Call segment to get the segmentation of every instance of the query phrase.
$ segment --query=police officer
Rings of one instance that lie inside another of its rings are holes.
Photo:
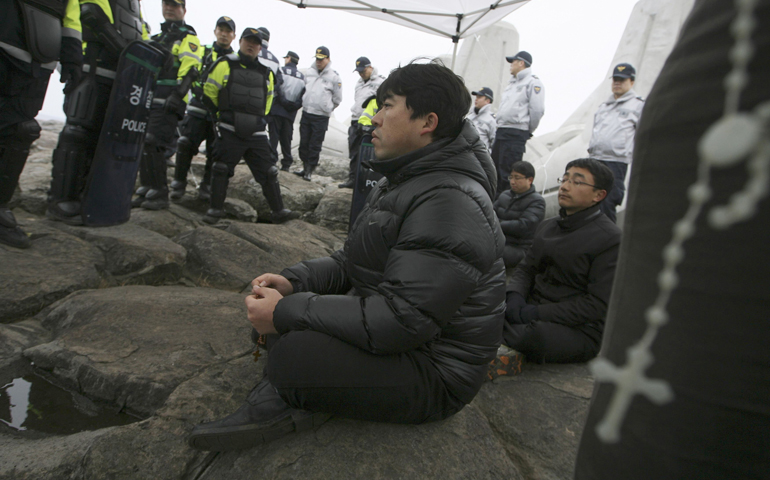
[[[502,100],[497,113],[497,129],[492,150],[492,157],[498,169],[498,182],[497,195],[509,188],[507,180],[510,174],[512,164],[522,160],[526,147],[526,143],[537,127],[544,113],[544,88],[542,82],[531,72],[532,58],[531,54],[525,51],[520,51],[516,55],[505,58],[510,64],[511,78],[503,93]]]
[[[303,97],[303,111],[300,123],[300,136],[299,155],[303,165],[303,170],[295,173],[307,181],[311,181],[311,176],[318,164],[323,143],[331,114],[342,101],[342,90],[341,79],[338,73],[331,68],[330,52],[326,46],[316,48],[315,61],[306,74],[306,91]]]
[[[281,161],[281,170],[288,172],[293,162],[291,147],[295,120],[297,112],[302,106],[302,97],[305,91],[305,76],[297,68],[299,57],[295,52],[289,50],[284,59],[284,65],[281,69],[283,79],[283,83],[279,89],[280,93],[274,99],[273,105],[268,116],[268,129],[271,148],[277,157],[277,147],[280,142],[283,157]]]
[[[594,124],[588,150],[590,157],[601,161],[612,171],[615,179],[612,189],[600,204],[600,208],[614,223],[616,220],[616,207],[622,203],[625,192],[625,179],[628,167],[632,160],[635,133],[645,101],[633,90],[636,72],[634,67],[626,62],[614,66],[612,78],[612,95],[599,106],[594,118]]]
[[[81,20],[83,27],[84,74],[76,86],[65,96],[64,109],[67,119],[52,156],[52,177],[47,214],[49,218],[73,225],[81,225],[83,221],[81,214],[81,199],[105,117],[106,111],[114,81],[119,72],[116,72],[121,51],[132,41],[146,39],[138,0],[80,0]]]
[[[18,226],[8,205],[12,197],[29,153],[30,146],[40,135],[41,129],[35,118],[42,106],[50,76],[58,59],[61,64],[61,82],[65,84],[65,93],[74,88],[81,74],[82,60],[80,10],[78,0],[47,1],[48,9],[39,9],[40,2],[14,1],[4,3],[5,10],[0,18],[0,101],[0,242],[18,248],[28,248],[31,244],[29,238]]]
[[[213,66],[204,85],[206,100],[210,107],[218,111],[218,130],[221,136],[215,146],[215,162],[212,169],[210,208],[202,220],[212,224],[225,216],[224,207],[228,184],[240,159],[244,158],[255,179],[261,186],[265,197],[271,209],[273,223],[280,223],[299,216],[284,207],[278,180],[278,168],[274,165],[266,130],[266,116],[272,107],[275,85],[275,78],[272,71],[257,60],[262,46],[262,39],[259,30],[252,28],[245,28],[239,41],[239,53],[221,57]]]
[[[198,81],[193,89],[195,94],[190,100],[181,129],[181,135],[178,141],[174,174],[174,179],[171,184],[170,198],[176,200],[181,199],[184,195],[187,183],[187,176],[193,158],[197,152],[202,141],[206,139],[206,162],[204,176],[199,188],[199,199],[208,200],[210,195],[210,172],[213,161],[212,148],[215,138],[213,122],[202,100],[203,92]],[[205,46],[201,72],[201,82],[205,81],[205,76],[217,59],[234,52],[230,45],[235,38],[235,23],[230,17],[222,16],[217,21],[214,32],[216,40],[211,46]]]
[[[490,153],[495,139],[496,125],[496,119],[492,113],[491,106],[494,97],[492,89],[484,87],[478,91],[470,92],[475,96],[474,105],[467,117],[473,123],[477,130],[481,139],[490,151]]]
[[[131,205],[153,210],[165,209],[169,207],[165,152],[172,147],[178,123],[184,116],[188,91],[197,78],[201,65],[202,49],[195,30],[184,22],[186,11],[185,0],[163,0],[162,12],[165,21],[161,26],[161,33],[153,36],[152,40],[167,52],[168,58],[166,64],[159,74],[149,119],[143,157],[140,163],[140,186]]]
[[[349,167],[349,176],[347,181],[338,185],[339,188],[353,188],[355,184],[355,178],[358,161],[358,155],[364,133],[360,127],[358,121],[364,109],[364,104],[367,99],[376,94],[378,88],[385,78],[377,73],[376,68],[372,66],[371,62],[367,57],[363,56],[356,59],[356,68],[353,70],[358,73],[360,77],[357,81],[355,87],[355,96],[353,105],[351,108],[351,125],[348,131],[348,140],[350,164]]]

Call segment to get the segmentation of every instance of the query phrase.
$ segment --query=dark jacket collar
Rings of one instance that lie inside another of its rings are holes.
[[[536,190],[534,184],[530,186],[530,187],[527,191],[521,194],[517,194],[511,190],[510,189],[511,196],[515,199],[520,199],[529,195],[535,192]]]
[[[570,231],[575,230],[599,218],[603,214],[600,209],[599,204],[593,206],[571,215],[566,215],[564,209],[560,207],[559,214],[560,218],[556,222],[563,231]]]
[[[232,53],[234,51],[232,47],[223,47],[218,44],[219,43],[214,42],[212,46],[212,50],[216,52],[219,56],[223,56]]]
[[[497,179],[496,170],[486,147],[481,140],[473,124],[468,120],[464,120],[462,130],[457,137],[438,140],[422,148],[398,157],[382,161],[375,159],[370,162],[373,170],[386,176],[390,184],[397,184],[415,176],[430,171],[438,171],[457,172],[467,175],[480,183],[494,199]]]

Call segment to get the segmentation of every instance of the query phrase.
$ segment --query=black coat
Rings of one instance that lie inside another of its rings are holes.
[[[542,222],[536,233],[534,243],[523,260],[515,270],[506,290],[520,293],[531,303],[538,305],[539,320],[577,327],[595,340],[600,341],[615,272],[622,231],[600,211],[599,206],[595,206],[565,217],[562,210],[559,217],[550,218]]]
[[[372,162],[372,168],[386,176],[371,193],[343,248],[329,257],[303,262],[283,271],[297,292],[279,301],[274,313],[274,325],[279,332],[308,329],[325,333],[377,354],[418,351],[430,358],[452,394],[465,403],[470,402],[481,387],[487,366],[501,343],[505,304],[505,284],[502,254],[505,241],[492,205],[496,179],[495,168],[484,145],[471,123],[466,121],[459,137],[434,142],[417,151],[389,160]]]
[[[536,229],[545,216],[545,199],[538,193],[533,185],[524,194],[516,194],[510,189],[502,193],[494,203],[494,207],[504,234],[506,238],[506,244],[526,248],[532,245]]]

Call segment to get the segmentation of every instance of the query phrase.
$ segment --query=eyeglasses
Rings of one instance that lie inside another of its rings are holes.
[[[521,181],[527,178],[528,177],[520,176],[510,175],[506,178],[508,178],[508,180],[512,180]]]
[[[578,180],[574,180],[570,178],[565,176],[566,177],[558,178],[557,181],[559,185],[561,185],[565,183],[569,183],[578,187],[582,186],[583,185],[589,186],[593,188],[599,188],[594,185],[584,182]]]

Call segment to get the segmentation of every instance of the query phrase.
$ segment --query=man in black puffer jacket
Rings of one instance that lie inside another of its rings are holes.
[[[246,404],[226,419],[196,426],[188,441],[193,448],[208,450],[244,449],[293,431],[308,429],[334,415],[372,421],[415,424],[448,418],[472,400],[482,385],[487,366],[500,346],[505,305],[504,267],[502,258],[504,238],[492,206],[496,182],[495,166],[472,124],[462,119],[470,106],[470,95],[459,77],[441,64],[413,64],[394,70],[378,91],[379,113],[373,118],[374,170],[386,176],[371,193],[343,248],[329,257],[302,262],[277,274],[264,274],[253,280],[253,295],[246,298],[250,321],[259,333],[281,335],[271,345],[266,376],[248,396]]]
[[[494,207],[506,239],[504,254],[504,261],[506,269],[513,269],[525,256],[527,251],[532,244],[537,227],[543,219],[545,214],[545,201],[533,185],[535,170],[531,163],[524,161],[519,161],[512,165],[509,180],[511,188],[501,194],[494,203]]]

